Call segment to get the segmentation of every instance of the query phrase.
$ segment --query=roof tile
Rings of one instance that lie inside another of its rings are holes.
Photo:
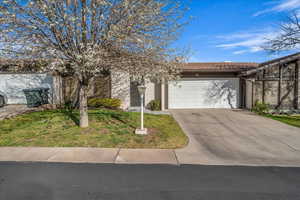
[[[254,63],[238,62],[212,62],[208,63],[188,63],[183,66],[183,71],[190,71],[209,72],[239,72],[251,69],[254,69],[258,67],[259,65],[258,63]]]

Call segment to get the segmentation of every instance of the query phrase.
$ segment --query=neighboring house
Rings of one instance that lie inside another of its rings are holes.
[[[13,73],[6,73],[2,72],[1,74],[0,72],[0,94],[4,96],[7,102],[5,103],[10,104],[26,104],[26,99],[23,90],[25,89],[42,87],[47,88],[49,88],[50,96],[50,102],[54,103],[53,102],[53,93],[54,87],[53,85],[54,81],[54,77],[51,75],[46,74],[42,74],[18,73],[19,74]]]
[[[246,71],[241,74],[241,78],[246,79],[246,108],[250,109],[254,106],[257,101],[265,103],[270,105],[272,109],[281,110],[300,110],[300,80],[299,82],[300,72],[299,68],[300,62],[300,53],[296,53],[288,56],[276,59],[260,64],[258,68],[251,70]]]
[[[57,87],[57,83],[60,77],[52,74],[42,73],[38,73],[39,67],[42,66],[34,62],[26,60],[22,60],[14,61],[7,59],[0,59],[0,94],[4,96],[7,104],[26,104],[26,99],[24,94],[23,89],[35,88],[40,87],[49,88],[50,95],[49,99],[51,103],[59,103],[61,97],[56,95],[58,94]],[[19,73],[15,73],[16,70]]]
[[[298,61],[300,58],[300,54],[296,54],[260,64],[252,63],[239,63],[229,62],[207,63],[191,63],[185,64],[182,71],[180,80],[161,83],[148,83],[145,98],[145,106],[152,100],[161,100],[162,109],[183,109],[206,108],[246,108],[251,109],[257,101],[268,103],[279,109],[299,109],[299,72]],[[0,92],[6,94],[9,103],[27,103],[21,89],[37,87],[47,87],[51,89],[51,95],[52,103],[62,103],[68,100],[70,96],[74,95],[74,87],[76,84],[72,78],[50,74],[39,74],[35,73],[19,74],[9,74],[4,72],[0,73]],[[93,82],[89,90],[89,96],[120,98],[123,103],[122,108],[127,109],[140,106],[140,98],[137,89],[137,85],[130,81],[129,76],[123,73],[112,72],[111,75],[104,77],[98,76]],[[287,80],[287,73],[295,78]]]

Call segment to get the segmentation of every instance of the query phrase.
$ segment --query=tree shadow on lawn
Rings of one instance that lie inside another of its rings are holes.
[[[109,121],[112,119],[117,121],[123,124],[127,124],[129,127],[134,128],[136,127],[134,126],[136,125],[132,124],[132,119],[130,114],[126,112],[115,110],[96,110],[98,111],[89,113],[89,116],[93,116],[95,118],[99,120],[104,121],[108,120]]]
[[[97,119],[101,121],[104,121],[113,119],[118,121],[121,123],[130,125],[128,126],[134,128],[135,128],[135,124],[131,124],[131,119],[129,114],[125,112],[121,112],[108,110],[100,110],[95,112],[90,112],[89,115],[90,116]],[[80,125],[80,121],[79,116],[77,110],[75,113],[74,110],[64,109],[60,111],[68,117],[78,126]]]
[[[80,121],[79,118],[73,110],[69,110],[65,109],[60,111],[62,112],[62,113],[68,117],[78,126],[80,125]]]

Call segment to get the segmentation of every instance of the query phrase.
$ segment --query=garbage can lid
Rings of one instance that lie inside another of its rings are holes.
[[[46,91],[50,89],[48,88],[32,88],[30,89],[23,89],[24,92],[39,91]]]

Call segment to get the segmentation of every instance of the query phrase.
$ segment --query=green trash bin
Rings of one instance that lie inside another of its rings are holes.
[[[5,104],[5,100],[3,95],[0,95],[0,107],[3,107]]]
[[[42,104],[49,104],[49,88],[38,88],[40,89],[40,93],[42,101]]]
[[[48,95],[49,89],[47,88],[34,88],[32,89],[24,89],[23,91],[26,97],[27,102],[27,106],[30,107],[37,107],[44,104],[48,104]]]

